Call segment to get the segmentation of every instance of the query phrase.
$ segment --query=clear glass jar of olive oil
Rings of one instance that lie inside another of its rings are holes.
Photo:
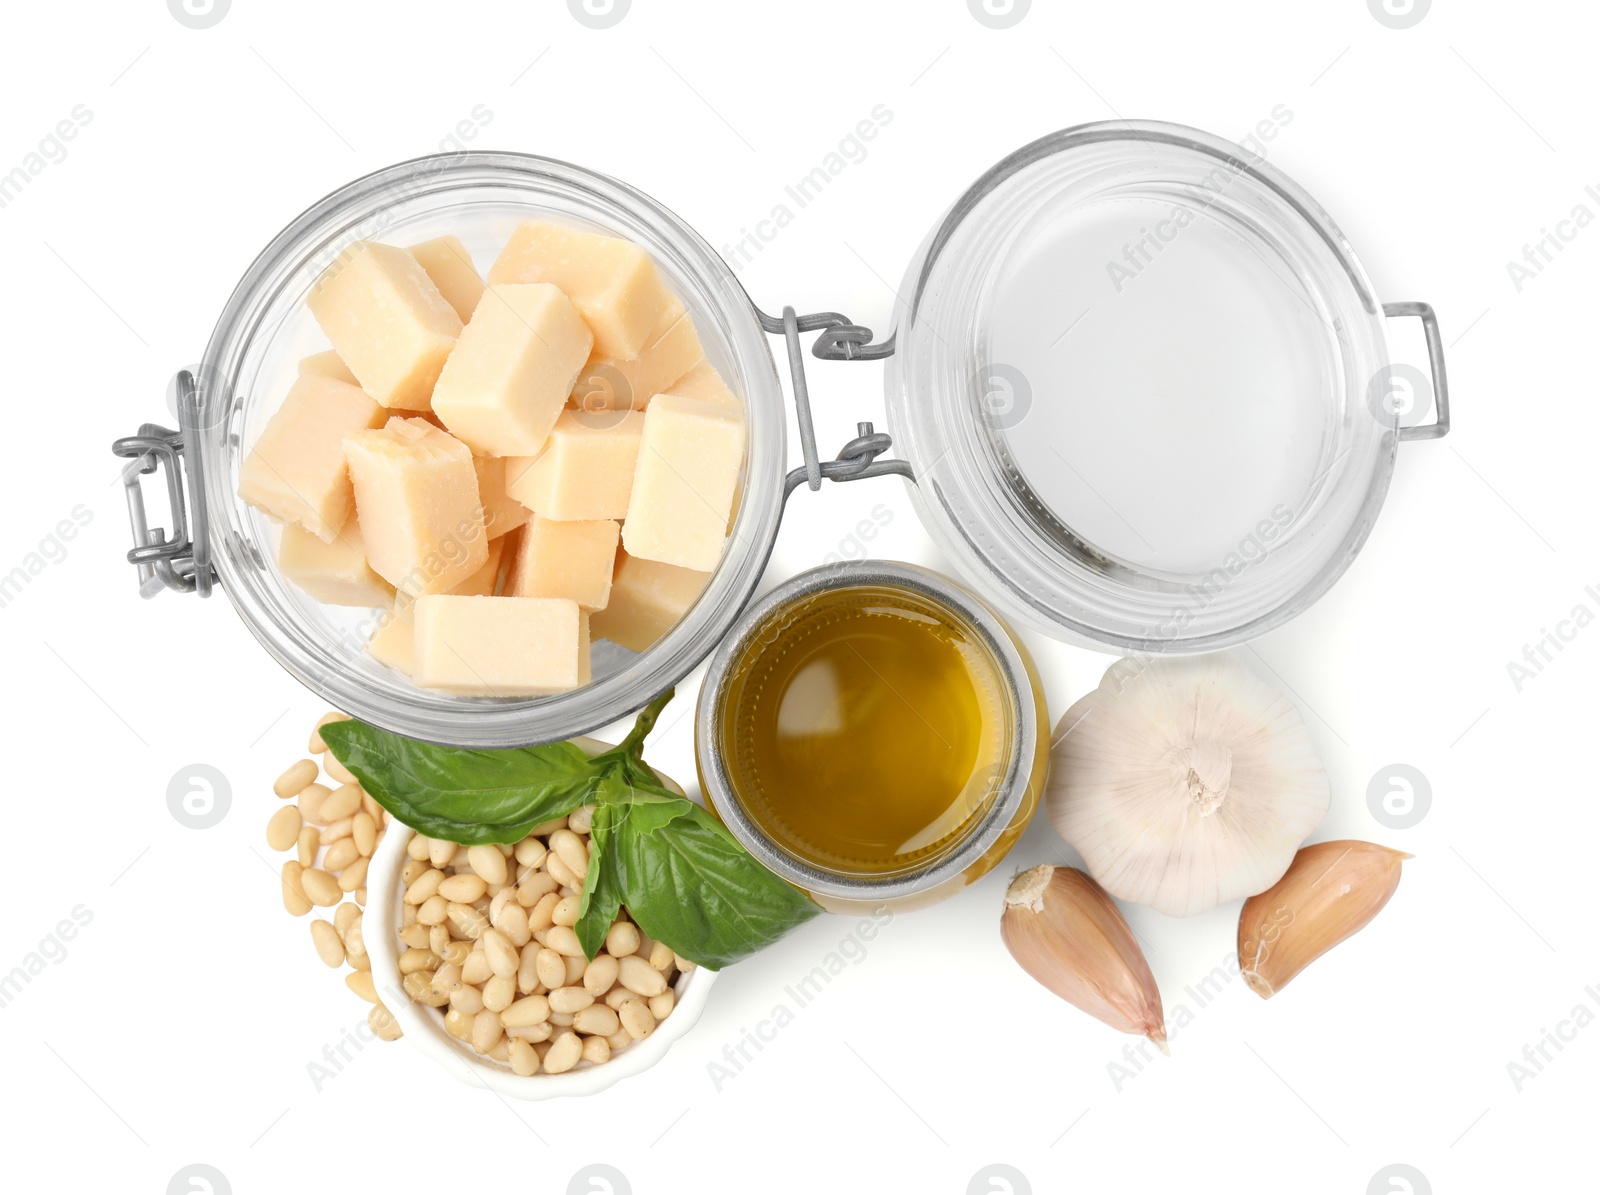
[[[912,907],[942,898],[987,872],[1017,838],[1036,806],[1048,763],[1045,709],[1032,663],[1010,629],[980,600],[947,579],[910,565],[860,561],[804,573],[765,598],[714,658],[701,696],[699,762],[703,787],[713,808],[756,856],[829,908]]]

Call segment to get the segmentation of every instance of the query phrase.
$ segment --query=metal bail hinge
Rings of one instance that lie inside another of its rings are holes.
[[[164,588],[209,596],[216,576],[210,565],[203,505],[198,491],[201,484],[197,461],[189,461],[195,496],[195,531],[191,538],[184,482],[185,433],[150,424],[143,424],[138,435],[117,440],[111,445],[114,455],[129,460],[122,470],[134,545],[126,557],[138,570],[140,596],[150,598]],[[174,527],[169,537],[162,528],[148,526],[141,478],[165,466],[168,503]],[[188,423],[184,413],[193,414],[196,408],[193,379],[186,371],[177,375],[180,422]]]
[[[812,349],[813,355],[824,360],[868,360],[885,358],[894,352],[894,335],[874,345],[870,329],[857,325],[838,313],[827,312],[798,316],[792,307],[785,307],[781,317],[772,317],[756,309],[764,331],[785,336],[799,433],[805,464],[786,475],[785,498],[803,482],[813,491],[820,489],[822,480],[846,481],[894,473],[915,480],[911,465],[905,461],[876,459],[892,446],[889,434],[874,432],[871,422],[857,423],[857,436],[846,444],[832,462],[819,461],[802,350],[799,340],[800,332],[821,331]]]

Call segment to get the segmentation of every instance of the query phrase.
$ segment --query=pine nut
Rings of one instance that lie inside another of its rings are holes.
[[[328,846],[338,841],[347,839],[352,831],[352,818],[346,817],[327,824],[321,831],[319,835],[319,845]]]
[[[486,953],[480,950],[474,950],[462,965],[463,982],[470,984],[483,984],[494,974]]]
[[[575,926],[578,920],[581,898],[567,896],[560,899],[553,909],[551,915],[554,924],[565,926]]]
[[[583,949],[573,929],[566,926],[554,925],[549,929],[545,945],[563,956],[585,958]]]
[[[304,870],[298,862],[291,860],[285,862],[281,870],[281,879],[282,899],[285,909],[293,916],[300,916],[309,912],[312,905],[303,888],[303,878]]]
[[[269,820],[266,832],[268,846],[275,851],[286,851],[295,845],[299,836],[302,821],[299,809],[294,804],[278,808]]]
[[[531,837],[546,838],[556,830],[567,827],[567,817],[560,817],[535,826],[528,832]]]
[[[548,948],[541,948],[535,955],[535,972],[540,983],[547,989],[556,989],[565,983],[565,964],[563,956]]]
[[[550,847],[575,877],[580,880],[586,876],[589,863],[587,850],[584,839],[569,829],[561,829],[550,834],[549,843]]]
[[[310,736],[308,749],[311,754],[322,754],[328,750],[320,732],[322,728],[332,722],[348,720],[348,716],[337,712],[329,712],[321,717],[317,722]]]
[[[354,919],[350,919],[341,936],[347,957],[358,957],[367,955],[364,943],[364,917],[358,914]],[[340,910],[347,906],[341,905]]]
[[[611,926],[606,935],[605,946],[607,953],[618,958],[634,954],[638,950],[640,943],[640,935],[636,927],[628,922],[619,920]]]
[[[651,1013],[658,1022],[666,1018],[672,1011],[675,1006],[675,992],[671,988],[656,996],[650,997],[647,1003]]]
[[[476,1015],[473,1021],[471,1043],[474,1049],[481,1054],[487,1054],[499,1043],[503,1035],[503,1026],[497,1013],[485,1008]]]
[[[529,1026],[513,1028],[507,1027],[506,1032],[508,1037],[517,1038],[532,1043],[547,1042],[554,1032],[554,1027],[546,1021]]]
[[[362,809],[373,821],[375,826],[380,827],[385,823],[385,811],[372,795],[363,790]]]
[[[424,901],[418,909],[416,914],[418,923],[431,927],[444,923],[447,917],[449,905],[442,896],[435,894]]]
[[[407,844],[407,856],[412,860],[428,860],[431,840],[422,834],[414,834]]]
[[[369,955],[363,953],[351,956],[347,950],[347,960],[351,966],[360,971],[371,971],[371,960]]]
[[[404,904],[419,905],[438,892],[440,885],[444,879],[444,873],[436,868],[431,868],[419,875],[406,889],[404,896]]]
[[[513,1003],[517,994],[514,974],[495,974],[482,987],[482,995],[484,1007],[496,1012],[503,1010]]]
[[[515,947],[519,949],[528,944],[531,938],[526,911],[513,900],[501,909],[499,918],[494,921],[495,928],[499,929]]]
[[[375,1004],[379,1003],[372,974],[367,971],[354,971],[344,976],[344,981],[351,991],[368,1002]]]
[[[536,965],[538,952],[542,948],[531,941],[520,951],[519,968],[516,976],[518,991],[523,994],[530,994],[542,985],[538,978]]]
[[[609,1061],[611,1054],[611,1048],[607,1039],[603,1037],[588,1037],[583,1039],[582,1054],[582,1059],[593,1064],[602,1064]]]
[[[607,954],[602,953],[597,955],[586,967],[582,979],[583,986],[592,996],[599,998],[609,991],[616,982],[620,969],[618,960]]]
[[[333,922],[336,929],[342,937],[352,922],[361,916],[361,911],[351,902],[346,901],[338,906],[334,911]]]
[[[487,917],[468,904],[451,903],[448,907],[447,917],[452,928],[460,937],[471,940],[478,940],[488,927]]]
[[[369,1010],[368,1024],[375,1036],[384,1041],[398,1040],[403,1034],[396,1017],[380,1004],[376,1004]]]
[[[565,956],[565,986],[581,986],[581,981],[587,965],[587,960],[581,956]]]
[[[587,835],[591,832],[592,822],[596,809],[596,805],[591,804],[578,807],[568,816],[568,828],[578,834]]]
[[[318,770],[316,763],[310,759],[303,759],[296,762],[283,772],[273,785],[274,791],[279,798],[286,800],[294,797],[317,778]]]
[[[400,939],[409,947],[427,950],[430,946],[430,937],[429,928],[419,923],[405,927],[399,932]]]
[[[673,951],[663,943],[657,941],[652,945],[648,960],[650,966],[666,975],[673,968],[675,956]]]
[[[548,851],[543,842],[536,838],[528,837],[516,844],[514,855],[518,863],[530,867],[537,868]]]
[[[548,872],[558,883],[562,889],[577,891],[581,886],[581,879],[575,875],[561,857],[553,850],[547,856],[543,865]]]
[[[554,1039],[544,1057],[543,1065],[546,1072],[552,1074],[563,1073],[573,1068],[582,1059],[582,1040],[574,1033],[567,1031]]]
[[[424,972],[429,973],[429,981],[431,985],[433,971],[440,966],[441,960],[429,950],[425,948],[410,948],[401,954],[398,961],[398,971],[403,975]]]
[[[330,846],[324,857],[322,867],[329,872],[339,872],[361,857],[353,841],[348,838],[342,838]]]
[[[331,923],[320,919],[315,919],[310,922],[310,930],[314,946],[323,963],[330,967],[339,967],[345,960],[345,949],[337,931]]]
[[[666,990],[666,981],[662,974],[650,965],[647,960],[637,955],[629,955],[619,961],[619,981],[623,987],[645,998],[658,995]]]
[[[694,962],[682,956],[674,953],[674,964],[680,973],[687,973],[693,970],[697,966]]]
[[[474,902],[485,895],[487,886],[482,877],[471,873],[462,874],[458,873],[444,878],[438,887],[438,892],[449,901],[470,904]]]
[[[408,859],[401,872],[401,883],[403,887],[408,887],[430,869],[426,860]]]
[[[547,998],[542,995],[529,995],[517,1000],[505,1008],[502,1013],[502,1020],[507,1027],[523,1027],[547,1021],[552,1010]]]
[[[483,996],[479,988],[464,984],[450,993],[450,1007],[468,1016],[473,1016],[485,1007]]]
[[[528,923],[531,933],[547,930],[553,925],[554,910],[562,899],[553,889],[542,895],[528,912]],[[548,879],[547,873],[538,873]]]
[[[487,884],[504,884],[508,875],[505,857],[495,845],[475,845],[468,848],[468,866]]]
[[[367,902],[367,889],[364,884],[357,888],[353,894],[355,900],[358,905],[364,907]]]
[[[529,1043],[520,1038],[508,1038],[508,1058],[514,1074],[525,1077],[535,1074],[539,1066],[539,1060],[536,1052]]]
[[[593,1004],[578,1011],[574,1018],[574,1028],[583,1033],[606,1037],[618,1031],[620,1024],[619,1016],[614,1010],[602,1004]]]
[[[339,878],[339,888],[346,893],[351,893],[363,887],[365,883],[370,863],[370,859],[366,857],[357,857],[354,861],[341,870]]]
[[[456,844],[439,839],[429,840],[428,857],[431,864],[436,868],[442,868],[448,865],[453,857],[457,848]]]
[[[359,784],[358,779],[346,769],[331,750],[323,753],[323,769],[329,776],[342,784]]]
[[[369,813],[362,811],[352,817],[352,837],[361,855],[370,857],[375,849],[377,834],[376,822]]]
[[[463,965],[472,952],[470,943],[451,939],[441,950],[436,950],[445,961],[459,965]]]
[[[323,801],[319,812],[323,821],[330,823],[353,816],[360,808],[363,793],[359,785],[347,782],[333,792]]]
[[[322,823],[321,807],[332,790],[319,783],[310,783],[298,794],[297,803],[305,822]]]
[[[465,1042],[470,1042],[475,1014],[470,1016],[452,1008],[445,1015],[444,1021],[446,1030],[453,1036]]]
[[[618,1010],[625,1001],[640,999],[637,995],[621,985],[617,985],[608,991],[603,998],[603,1003],[614,1010]]]
[[[552,1011],[562,1013],[576,1013],[594,1003],[594,996],[581,987],[562,986],[552,990],[548,997]]]
[[[491,898],[488,915],[492,925],[498,920],[507,904],[515,903],[515,888],[502,887],[497,891],[492,890],[495,886],[491,885]]]
[[[447,927],[441,924],[434,924],[429,926],[428,949],[437,955],[444,959],[444,953],[452,940]]]
[[[605,1039],[608,1045],[613,1053],[629,1045],[634,1039],[623,1029]]]
[[[617,1011],[623,1027],[634,1040],[640,1040],[648,1036],[656,1027],[656,1019],[645,1002],[641,1000],[635,999],[624,1002]]]
[[[299,833],[297,845],[297,859],[302,867],[309,867],[314,865],[319,848],[319,832],[315,826],[304,825]]]
[[[441,993],[447,996],[459,988],[465,986],[461,981],[461,967],[451,964],[444,964],[442,961],[435,972],[430,986],[437,995]]]
[[[497,975],[515,975],[520,962],[519,955],[505,935],[495,929],[491,928],[484,931],[482,936],[485,948],[485,953],[489,960],[492,971]]]

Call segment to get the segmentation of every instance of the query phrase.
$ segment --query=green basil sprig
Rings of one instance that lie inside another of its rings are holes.
[[[671,790],[642,758],[643,743],[672,694],[670,690],[642,710],[626,740],[594,758],[570,742],[507,750],[454,749],[411,740],[353,719],[322,726],[323,741],[368,793],[397,819],[423,835],[464,844],[517,842],[537,825],[567,815],[584,804],[596,805],[591,831],[593,852],[575,930],[588,958],[593,958],[621,907],[651,937],[698,964],[715,970],[761,948],[821,911],[814,902],[755,861],[713,815]]]

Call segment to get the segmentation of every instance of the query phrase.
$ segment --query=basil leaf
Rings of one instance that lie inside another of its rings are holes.
[[[474,750],[442,747],[409,739],[356,720],[334,722],[322,727],[325,744],[376,801],[404,824],[425,835],[468,845],[519,841],[536,824],[563,816],[592,799],[602,773],[581,749],[569,742],[509,750]]]
[[[584,883],[575,931],[587,958],[592,960],[599,951],[622,903],[623,889],[620,872],[621,861],[613,846],[614,828],[620,818],[626,818],[629,808],[627,787],[614,773],[602,778],[597,794],[597,804],[590,831],[593,848],[590,868]]]
[[[810,899],[763,867],[705,810],[681,798],[633,800],[627,820],[616,828],[611,849],[618,856],[627,912],[646,934],[696,963],[715,970],[762,948],[821,911]]]

